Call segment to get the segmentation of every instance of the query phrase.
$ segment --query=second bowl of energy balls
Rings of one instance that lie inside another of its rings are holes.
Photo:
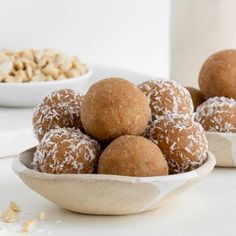
[[[236,166],[236,91],[236,50],[229,49],[227,50],[219,51],[210,56],[203,64],[199,74],[199,78],[198,78],[200,90],[192,88],[187,88],[191,94],[195,107],[196,114],[195,115],[195,121],[201,124],[206,132],[209,145],[209,150],[216,156],[216,166],[231,167]]]
[[[67,89],[56,91],[45,97],[35,110],[33,117],[33,124],[34,132],[39,142],[38,146],[22,153],[16,157],[13,163],[13,169],[28,186],[49,200],[64,208],[80,213],[108,215],[118,215],[139,213],[157,208],[169,200],[185,190],[211,172],[215,164],[214,156],[208,150],[208,144],[202,126],[193,120],[193,104],[188,90],[173,81],[165,81],[161,79],[147,81],[137,86],[125,79],[113,77],[100,80],[92,85],[84,95],[76,94],[73,90]]]

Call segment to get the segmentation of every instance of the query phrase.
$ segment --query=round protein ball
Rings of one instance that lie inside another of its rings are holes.
[[[186,88],[189,92],[191,96],[194,108],[194,111],[196,111],[197,107],[201,105],[205,100],[205,99],[200,90],[197,89],[192,87],[186,87]]]
[[[157,80],[153,80],[147,81],[138,86],[146,95],[152,112],[152,117],[153,117],[171,114],[181,114],[185,116],[192,116],[193,112],[193,104],[189,92],[183,87],[178,84],[172,80],[166,80],[159,79]]]
[[[222,97],[215,97],[209,99],[199,106],[196,112],[195,116],[195,120],[201,124],[206,131],[225,132],[229,132],[236,133],[236,100],[228,98]]]
[[[236,50],[230,49],[232,50],[226,50],[220,51],[210,56],[203,64],[199,74],[199,86],[202,93],[205,97],[223,96],[236,99]]]
[[[62,128],[53,129],[46,133],[38,146],[34,155],[33,162],[34,169],[38,171],[46,173],[59,174],[84,174],[93,173],[97,166],[98,160],[100,153],[100,146],[97,141],[84,134],[78,129]]]
[[[128,134],[133,135],[139,135],[143,133],[146,128],[151,115],[147,99],[143,93],[135,86],[130,82],[121,78],[107,78],[99,81],[90,87],[84,98],[84,100],[81,109],[81,120],[86,133],[99,140],[104,141],[109,141],[114,139],[119,136]]]
[[[80,111],[83,99],[83,96],[77,95],[73,90],[67,89],[63,89],[58,91],[53,92],[47,96],[43,99],[42,103],[37,106],[34,112],[33,119],[33,124],[34,132],[39,141],[43,138],[44,134],[52,129],[58,127],[62,127],[77,128],[81,129],[82,125],[80,117]]]
[[[203,164],[207,157],[208,145],[203,128],[199,123],[195,122],[189,118],[178,116],[163,116],[158,119],[154,121],[152,125],[149,129],[148,138],[152,141],[157,145],[158,145],[165,157],[168,163],[170,173],[173,174],[185,172],[195,169]]]
[[[98,166],[98,173],[101,174],[119,175],[128,176],[157,176],[168,175],[168,166],[166,161],[160,149],[153,143],[147,139],[143,137],[139,136],[128,135],[124,135],[119,137],[112,141],[110,145],[105,149],[101,155]]]

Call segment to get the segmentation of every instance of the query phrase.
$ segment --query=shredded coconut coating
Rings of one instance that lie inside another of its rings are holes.
[[[147,133],[147,137],[157,145],[158,145],[165,157],[168,163],[169,169],[171,174],[178,173],[186,172],[195,169],[203,164],[207,157],[208,143],[202,126],[198,123],[189,118],[178,116],[172,115],[160,117],[153,122]]]
[[[233,98],[219,97],[215,97],[209,99],[203,103],[203,104],[198,107],[195,116],[195,120],[201,124],[206,131],[221,132],[230,132],[235,133],[236,131],[236,100],[232,99]]]
[[[83,96],[76,95],[74,91],[69,89],[64,89],[57,91],[53,92],[44,98],[43,102],[37,106],[34,112],[33,119],[33,126],[36,137],[40,140],[42,139],[45,133],[52,129],[57,127],[82,128],[82,125],[80,117],[80,110],[83,100]]]
[[[176,81],[170,80],[156,79],[158,80],[153,80],[147,81],[138,86],[146,95],[149,102],[150,107],[152,111],[152,115],[155,120],[155,116],[173,114],[182,114],[188,116],[192,116],[193,112],[193,105],[192,100],[190,94],[187,89],[178,84]]]
[[[82,133],[79,129],[63,128],[56,128],[58,129],[53,129],[46,133],[41,142],[37,147],[36,151],[34,155],[33,163],[34,169],[41,172],[57,174],[66,174],[70,173],[77,174],[89,173],[93,173],[97,165],[98,160],[100,153],[100,146],[97,141]]]

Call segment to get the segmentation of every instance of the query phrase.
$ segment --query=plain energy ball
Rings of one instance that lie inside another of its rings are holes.
[[[58,129],[53,129],[46,133],[38,146],[34,155],[33,164],[35,170],[46,173],[59,174],[82,174],[93,173],[97,167],[98,160],[100,153],[100,146],[96,140],[92,139],[83,133],[79,130],[68,128],[56,128]]]
[[[83,96],[77,95],[73,90],[67,89],[63,89],[58,91],[53,92],[44,98],[42,102],[36,108],[34,112],[33,119],[33,126],[36,137],[40,140],[43,138],[44,134],[54,128],[59,127],[64,128],[62,127],[77,128],[82,128],[82,125],[80,117],[80,113],[81,105],[83,100]]]
[[[236,133],[236,100],[228,98],[222,97],[215,97],[209,99],[202,104],[202,105],[198,107],[197,112],[196,110],[195,120],[201,124],[206,131],[225,132],[229,132]]]
[[[146,128],[151,115],[147,99],[143,93],[135,86],[130,82],[121,78],[110,78],[99,81],[91,86],[85,96],[81,109],[81,120],[86,133],[99,140],[105,141],[109,141],[126,134],[135,135],[139,135],[143,133]]]
[[[166,161],[160,149],[153,143],[147,139],[143,137],[139,136],[128,135],[124,135],[119,137],[112,141],[110,145],[105,149],[101,155],[98,166],[98,173],[101,174],[119,175],[128,176],[157,176],[168,175],[168,166]]]
[[[205,100],[205,99],[201,92],[199,92],[201,91],[197,89],[192,87],[186,87],[186,88],[189,92],[191,96],[193,102],[194,110],[195,112],[197,108],[197,107],[201,105]]]
[[[193,104],[189,92],[183,87],[178,84],[172,80],[168,80],[166,81],[162,79],[154,80],[147,81],[138,86],[146,95],[149,102],[152,113],[153,118],[164,115],[173,114],[181,114],[185,116],[192,116],[193,112]]]
[[[220,51],[210,56],[203,64],[199,74],[199,86],[202,93],[205,97],[223,96],[236,99],[236,50],[232,49],[230,50],[226,50]]]
[[[189,118],[178,116],[163,116],[158,119],[154,121],[149,129],[147,136],[150,140],[154,142],[160,148],[166,159],[168,163],[170,173],[172,174],[185,172],[193,170],[197,168],[203,164],[207,157],[208,144],[205,135],[204,131],[201,125]]]

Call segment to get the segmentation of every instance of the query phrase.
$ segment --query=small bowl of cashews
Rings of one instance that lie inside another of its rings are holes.
[[[59,89],[70,88],[82,93],[85,86],[93,71],[86,65],[80,62],[77,56],[68,56],[54,49],[27,49],[18,51],[10,50],[4,50],[0,51],[0,106],[21,107],[32,107],[38,104],[41,99],[51,92]]]

